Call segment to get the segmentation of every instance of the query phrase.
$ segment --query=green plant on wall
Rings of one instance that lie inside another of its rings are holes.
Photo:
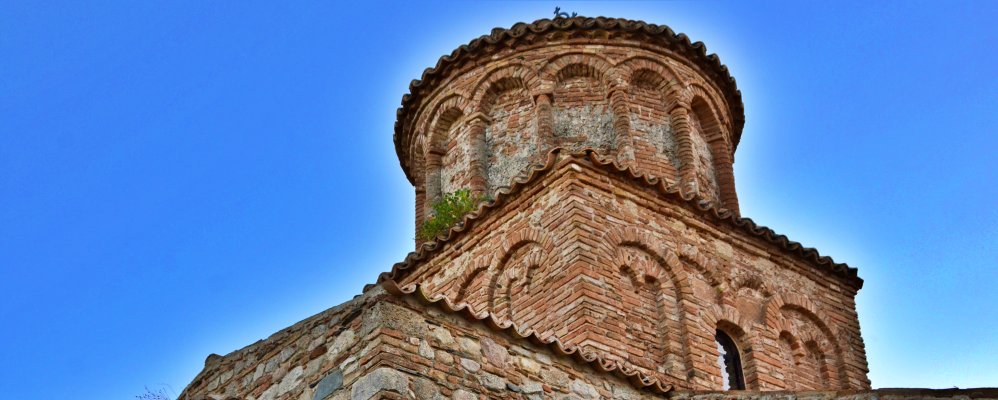
[[[454,192],[444,194],[440,199],[433,203],[431,216],[422,224],[417,235],[418,239],[425,240],[431,240],[448,230],[462,219],[464,215],[474,210],[480,202],[487,200],[485,196],[472,194],[469,189],[461,189]]]

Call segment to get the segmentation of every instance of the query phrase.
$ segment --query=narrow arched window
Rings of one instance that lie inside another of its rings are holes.
[[[723,385],[722,390],[744,390],[745,386],[743,372],[739,353],[734,341],[724,331],[716,330],[715,339],[719,355],[717,362],[721,372]]]

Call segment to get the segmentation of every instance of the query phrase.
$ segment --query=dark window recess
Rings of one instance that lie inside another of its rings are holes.
[[[719,352],[719,356],[717,361],[721,371],[723,384],[723,390],[745,390],[745,384],[740,356],[733,339],[721,330],[717,330],[715,336],[716,345]]]

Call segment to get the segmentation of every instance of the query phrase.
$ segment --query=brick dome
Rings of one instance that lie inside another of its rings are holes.
[[[441,58],[435,67],[425,70],[421,79],[413,81],[398,113],[394,140],[402,168],[417,191],[417,223],[425,219],[429,205],[443,194],[465,188],[487,195],[510,184],[510,180],[541,161],[548,150],[558,146],[573,150],[591,148],[651,177],[661,178],[685,191],[695,193],[717,207],[738,211],[732,168],[733,156],[744,122],[743,105],[734,80],[715,54],[707,55],[704,45],[663,26],[622,19],[576,17],[517,24],[508,29],[496,29]]]

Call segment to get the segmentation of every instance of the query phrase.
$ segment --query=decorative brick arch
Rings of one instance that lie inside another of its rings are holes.
[[[798,333],[800,341],[803,345],[802,351],[806,353],[815,353],[817,363],[815,372],[819,375],[819,382],[814,382],[823,384],[833,388],[841,387],[843,379],[846,379],[841,370],[839,357],[831,338],[826,338],[823,332],[816,336],[813,330],[807,330]]]
[[[765,279],[755,273],[751,273],[740,277],[736,279],[731,279],[729,290],[724,290],[720,295],[720,303],[725,304],[730,304],[736,300],[740,290],[745,288],[754,290],[760,294],[766,299],[772,297],[773,293]]]
[[[715,305],[701,312],[701,329],[712,334],[716,330],[721,330],[733,339],[739,347],[743,372],[745,379],[746,389],[757,389],[759,382],[756,362],[753,351],[761,347],[762,342],[756,333],[756,323],[749,318],[742,316],[736,308],[729,305]],[[710,347],[709,359],[714,360],[719,356],[715,347]]]
[[[704,98],[717,114],[717,117],[720,123],[726,132],[731,131],[731,121],[726,111],[728,110],[727,103],[722,99],[717,96],[715,91],[706,89],[700,82],[691,82],[688,86],[687,91],[689,95],[689,98],[698,97]]]
[[[777,293],[770,298],[765,307],[763,324],[764,323],[768,326],[776,326],[781,318],[779,311],[786,307],[800,309],[824,326],[823,330],[830,335],[834,335],[835,331],[826,324],[827,318],[821,310],[808,297],[794,293]]]
[[[419,133],[416,135],[429,135],[431,131],[432,125],[439,115],[441,111],[450,108],[456,108],[460,110],[466,115],[470,113],[468,105],[467,97],[460,93],[450,92],[449,93],[438,97],[421,109],[420,113],[414,123],[414,125]],[[428,142],[431,139],[428,137],[424,139]]]
[[[517,86],[527,91],[534,100],[541,92],[542,85],[541,80],[535,71],[529,67],[522,64],[512,64],[491,71],[476,84],[473,90],[473,95],[471,103],[475,107],[475,111],[486,113],[489,111],[487,102],[490,94],[495,94],[503,92],[505,88],[496,88],[504,82],[516,82]]]
[[[744,275],[737,279],[733,279],[731,287],[731,292],[736,292],[743,288],[747,288],[755,290],[767,298],[772,297],[773,293],[766,281],[763,277],[755,273]]]
[[[626,84],[619,71],[613,64],[597,54],[576,52],[563,54],[552,59],[540,69],[540,75],[542,82],[542,93],[553,93],[551,104],[559,104],[561,97],[557,96],[559,84],[565,80],[568,73],[572,77],[580,76],[592,78],[599,90],[598,95],[605,96],[607,106],[613,117],[612,122],[613,139],[605,138],[598,145],[590,144],[590,146],[599,148],[607,154],[614,151],[617,161],[625,164],[634,159],[634,147],[628,115],[629,109],[626,94]]]
[[[455,302],[459,304],[465,301],[469,289],[482,273],[484,273],[492,264],[494,256],[492,255],[485,255],[483,256],[475,257],[471,268],[468,268],[466,272],[462,274],[455,299]],[[475,311],[480,312],[485,311],[483,306],[481,309]]]
[[[528,292],[533,283],[532,279],[535,271],[542,266],[545,255],[540,244],[532,241],[527,241],[518,246],[515,246],[501,262],[498,268],[493,272],[488,289],[488,310],[495,315],[506,318],[509,322],[514,323],[522,327],[530,325],[515,320],[514,294],[514,285],[519,284],[524,292]],[[521,265],[509,265],[508,261],[512,255],[521,250],[527,251]],[[505,311],[500,313],[497,301],[504,301]],[[504,282],[508,285],[504,290],[498,286]]]
[[[425,212],[428,206],[426,192],[426,156],[424,138],[423,134],[419,134],[414,141],[410,154],[411,160],[410,165],[416,166],[413,170],[413,177],[415,184],[415,231],[419,232],[421,226],[425,220]],[[416,242],[417,249],[421,243],[417,237]]]
[[[549,60],[541,67],[539,76],[541,80],[540,92],[545,93],[551,93],[560,80],[560,74],[567,68],[574,65],[579,65],[587,67],[592,72],[589,76],[598,80],[608,94],[611,89],[622,83],[617,71],[609,61],[595,54],[577,52],[562,54]]]
[[[666,64],[645,56],[636,56],[617,64],[616,68],[621,78],[619,87],[625,95],[615,94],[626,106],[626,112],[614,115],[626,119],[629,139],[621,143],[633,145],[634,159],[637,165],[651,175],[678,182],[681,159],[675,129],[662,130],[665,125],[669,125],[671,104],[676,102],[680,95],[679,90],[686,86],[681,81],[678,73]]]
[[[491,192],[507,184],[509,180],[524,170],[547,147],[551,129],[541,129],[541,125],[550,128],[551,123],[540,123],[552,120],[550,107],[543,107],[537,103],[550,104],[547,97],[541,99],[539,94],[540,80],[532,69],[522,64],[517,63],[503,66],[489,72],[475,84],[471,106],[475,112],[469,122],[467,135],[471,141],[469,148],[475,153],[472,158],[472,173],[479,178],[472,182],[472,190],[481,193]],[[507,152],[513,148],[531,148],[537,146],[527,153]],[[505,98],[503,104],[496,104],[504,94],[512,92],[513,96]],[[509,111],[511,105],[516,106]]]
[[[634,227],[629,227],[610,231],[605,234],[607,243],[616,243],[612,257],[614,268],[619,268],[626,265],[623,253],[625,248],[634,248],[651,256],[659,267],[649,271],[632,271],[638,281],[644,280],[658,285],[654,289],[660,293],[665,289],[663,282],[670,282],[675,302],[670,308],[667,304],[659,304],[660,318],[659,324],[676,331],[677,335],[668,341],[665,347],[666,353],[661,356],[663,360],[671,355],[678,356],[681,369],[679,379],[689,379],[694,372],[693,354],[690,348],[690,334],[693,322],[686,310],[694,306],[688,296],[692,293],[688,275],[679,258],[671,251],[651,245],[659,242],[650,232]],[[638,273],[645,273],[644,277],[637,276]]]
[[[700,86],[692,83],[688,88],[686,92],[687,102],[692,107],[694,102],[698,99],[703,102],[706,107],[702,111],[709,112],[708,117],[715,126],[704,126],[707,135],[706,139],[710,142],[721,141],[724,147],[716,149],[729,154],[731,148],[730,139],[727,134],[729,122],[722,110],[714,99],[712,95]]]
[[[779,369],[784,373],[783,386],[777,388],[785,390],[795,390],[796,388],[798,365],[806,354],[803,344],[793,332],[793,328],[786,324],[774,330],[775,335],[777,346],[774,348],[779,348],[781,353],[779,359],[780,365],[770,365],[771,370]],[[784,358],[779,342],[786,341],[790,348],[789,358]],[[773,355],[770,355],[769,359],[774,359]]]
[[[519,251],[523,249],[530,251],[524,260],[528,271],[549,265],[548,257],[554,253],[553,242],[542,232],[532,229],[515,232],[501,242],[498,249],[488,255],[477,257],[474,263],[462,277],[455,298],[457,302],[468,302],[469,295],[475,294],[474,298],[482,301],[475,301],[474,308],[476,312],[495,312],[494,308],[496,297],[496,284],[507,278],[521,278],[508,275],[511,269],[508,264],[509,260]],[[511,316],[508,311],[503,317]]]
[[[755,333],[755,328],[757,323],[750,318],[742,316],[738,309],[729,305],[715,305],[705,309],[701,315],[701,323],[704,327],[712,330],[718,328],[718,324],[724,322],[739,329],[739,334],[745,335],[745,338],[752,340],[746,344],[757,344],[758,340]]]
[[[696,246],[684,245],[679,254],[679,258],[688,262],[696,270],[703,275],[709,284],[713,287],[721,289],[725,289],[725,282],[720,271],[720,263],[700,253]]]
[[[692,114],[700,121],[703,138],[709,149],[711,160],[710,168],[712,168],[716,186],[717,195],[716,202],[722,206],[738,213],[737,195],[735,191],[733,168],[732,148],[728,132],[721,119],[722,115],[706,93],[697,86],[692,86],[688,92],[689,97],[687,113]],[[684,175],[688,182],[696,182],[703,172],[694,170],[693,166],[696,162],[696,156],[693,150],[693,130],[690,126],[685,132],[689,137],[689,152],[684,163],[689,163]]]
[[[777,337],[781,331],[787,331],[793,334],[803,343],[813,340],[817,343],[825,356],[831,359],[834,365],[829,367],[834,376],[829,376],[829,382],[845,388],[850,377],[847,370],[843,353],[843,345],[838,342],[839,336],[834,326],[828,324],[829,318],[808,298],[799,294],[775,294],[766,304],[762,323],[767,327],[766,331]],[[782,314],[781,310],[797,310],[807,318],[814,328],[822,334],[825,338],[816,338],[812,336],[804,337],[805,332],[795,331]]]
[[[423,140],[424,144],[425,162],[423,166],[425,179],[425,202],[422,214],[428,213],[431,204],[441,198],[443,194],[441,174],[443,159],[447,152],[448,135],[450,130],[461,123],[467,114],[466,100],[460,95],[454,94],[445,98],[434,107],[423,133],[427,138]]]
[[[674,90],[681,90],[685,85],[680,75],[674,69],[659,61],[645,56],[636,56],[627,59],[617,64],[616,68],[620,71],[620,75],[625,78],[625,82],[629,84],[635,81],[636,75],[642,71],[647,71],[659,76],[662,81],[659,88],[666,95],[671,94],[677,98],[679,93]]]
[[[433,111],[428,115],[432,116],[427,120],[427,124],[423,132],[428,136],[426,152],[443,151],[440,147],[445,141],[446,131],[440,132],[445,128],[450,128],[453,124],[458,123],[461,117],[469,114],[466,99],[459,95],[454,94],[447,97],[433,107]]]

